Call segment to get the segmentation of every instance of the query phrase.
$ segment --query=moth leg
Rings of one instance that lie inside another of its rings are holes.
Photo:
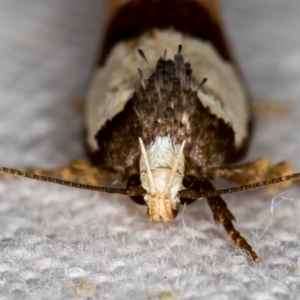
[[[222,224],[231,239],[239,248],[244,250],[248,252],[254,261],[259,261],[259,257],[256,252],[254,252],[251,246],[243,236],[241,236],[240,231],[236,230],[232,223],[236,219],[233,215],[229,210],[225,201],[219,196],[209,197],[208,196],[207,200],[210,207],[212,211],[214,220]],[[207,180],[203,185],[204,190],[214,190],[214,187]]]
[[[274,178],[288,175],[293,173],[291,165],[287,162],[283,161],[278,163],[272,166],[270,160],[264,157],[253,162],[247,163],[240,165],[222,167],[216,168],[211,170],[211,174],[214,179],[220,177],[239,185],[244,185],[266,180]],[[288,186],[293,182],[290,181],[285,181],[268,187],[268,193],[273,194],[279,189],[284,188]]]
[[[22,168],[21,170],[39,175],[63,179],[66,180],[81,183],[99,186],[103,186],[109,183],[111,185],[116,184],[121,177],[118,173],[114,172],[110,172],[99,168],[86,161],[82,160],[72,160],[70,164],[64,167],[52,169],[36,169]],[[13,178],[9,175],[3,174],[3,177],[1,173],[1,179]]]
[[[283,176],[289,175],[293,173],[293,170],[291,164],[287,163],[289,162],[282,161],[270,167],[266,175],[266,179],[270,179]],[[268,188],[268,192],[269,194],[274,195],[278,189],[282,189],[287,187],[291,185],[293,182],[291,181],[284,181],[286,182],[277,183],[279,184],[269,186]],[[293,183],[297,183],[298,182],[296,182]]]

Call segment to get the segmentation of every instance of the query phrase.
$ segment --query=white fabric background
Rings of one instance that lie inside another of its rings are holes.
[[[137,206],[125,197],[110,196],[27,180],[0,181],[0,299],[123,299],[299,299],[300,283],[300,229],[299,225],[300,205],[300,188],[295,186],[278,193],[274,199],[263,190],[226,196],[227,203],[238,220],[236,225],[261,256],[261,262],[254,263],[232,244],[221,226],[215,225],[206,203],[202,200],[191,206],[173,223],[152,223],[147,219],[145,208]],[[97,47],[102,13],[102,2],[95,0],[0,0],[0,165],[15,167],[30,166],[51,168],[67,164],[70,159],[83,157],[82,130],[83,119],[72,107],[84,98]],[[253,142],[247,160],[255,159],[264,155],[275,161],[286,159],[292,162],[296,170],[300,170],[300,137],[299,133],[300,91],[300,2],[296,0],[250,0],[222,0],[223,8],[228,29],[250,89],[255,98],[273,99],[286,105],[292,110],[288,116],[264,115],[257,116]]]

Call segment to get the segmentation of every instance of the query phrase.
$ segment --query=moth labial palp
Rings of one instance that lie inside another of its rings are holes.
[[[177,145],[172,142],[170,136],[165,136],[163,137],[157,137],[153,143],[146,149],[141,139],[139,139],[141,150],[140,167],[141,185],[146,190],[145,201],[148,207],[148,215],[151,220],[156,221],[169,221],[175,218],[179,209],[180,201],[178,193],[183,187],[182,183],[184,175],[184,159],[183,152],[185,144],[185,140],[181,145]]]
[[[288,164],[284,162],[274,165],[266,158],[240,165],[236,164],[245,154],[249,145],[252,116],[250,111],[249,96],[236,68],[234,58],[225,37],[216,1],[196,0],[179,1],[173,0],[148,1],[132,0],[111,0],[106,25],[106,33],[100,60],[101,65],[95,72],[86,100],[86,144],[90,161],[74,161],[68,166],[53,170],[31,170],[36,174],[0,167],[1,172],[96,191],[128,195],[135,203],[147,206],[149,218],[154,221],[170,221],[175,219],[181,204],[189,204],[201,197],[206,197],[213,214],[214,220],[222,224],[230,237],[237,246],[248,252],[254,261],[258,261],[259,257],[249,244],[233,226],[234,216],[229,210],[221,195],[299,179],[300,173],[293,174]],[[221,177],[240,186],[217,191],[209,181]],[[144,62],[146,69],[140,67]]]

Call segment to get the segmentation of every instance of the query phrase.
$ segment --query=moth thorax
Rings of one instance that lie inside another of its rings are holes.
[[[173,143],[169,135],[162,137],[158,137],[145,149],[144,144],[140,138],[141,153],[142,152],[140,160],[140,174],[142,187],[146,190],[147,193],[144,198],[148,208],[148,215],[151,220],[156,221],[169,221],[175,219],[180,204],[180,200],[178,195],[178,191],[183,188],[182,182],[184,175],[184,157],[183,153],[184,143],[182,145]]]

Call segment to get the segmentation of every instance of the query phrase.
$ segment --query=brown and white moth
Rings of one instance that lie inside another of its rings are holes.
[[[91,162],[73,161],[68,167],[52,170],[36,170],[30,172],[0,167],[0,171],[19,176],[103,192],[125,194],[138,204],[147,206],[149,220],[157,221],[171,221],[175,218],[181,205],[187,205],[201,197],[206,198],[216,221],[221,223],[235,244],[249,253],[253,260],[258,261],[259,257],[247,242],[233,226],[234,217],[227,207],[221,195],[299,179],[300,173],[292,174],[286,161],[272,166],[267,158],[240,165],[234,164],[245,155],[249,144],[252,119],[248,94],[235,63],[234,58],[225,38],[217,2],[212,0],[110,0],[108,4],[108,11],[99,69],[95,72],[86,101],[86,113],[87,147]],[[211,180],[222,177],[240,186],[221,190],[214,190]]]

